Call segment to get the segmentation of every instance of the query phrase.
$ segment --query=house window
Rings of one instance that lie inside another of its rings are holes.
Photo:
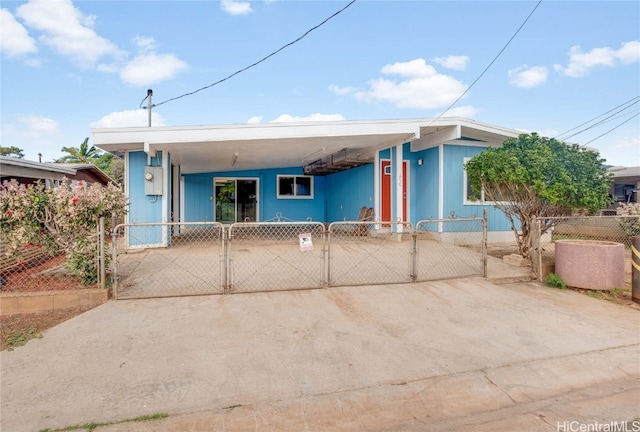
[[[277,175],[277,198],[292,199],[290,198],[307,199],[313,199],[313,176],[303,176]]]
[[[482,190],[479,196],[472,191],[471,188],[467,173],[466,166],[467,162],[472,158],[466,157],[468,158],[464,158],[464,163],[465,167],[464,170],[463,185],[464,195],[463,197],[464,201],[464,205],[485,205],[489,204],[491,205],[503,203],[508,203],[508,201],[500,199],[496,201],[492,201],[488,200],[485,196],[485,189]]]
[[[617,202],[633,202],[634,184],[615,184],[614,188],[615,198]]]
[[[468,179],[468,173],[467,175],[466,165],[471,158],[467,157],[464,160],[464,170],[463,185],[464,195],[463,197],[464,201],[464,205],[481,205],[485,203],[484,194],[484,189],[479,196],[478,196],[472,192],[470,183]]]

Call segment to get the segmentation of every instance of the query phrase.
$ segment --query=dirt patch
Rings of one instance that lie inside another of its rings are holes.
[[[624,306],[640,311],[640,304],[633,301],[630,284],[626,284],[629,285],[623,289],[615,289],[607,291],[603,290],[587,290],[575,288],[569,288],[588,296],[607,301]]]
[[[67,309],[29,314],[23,314],[4,316],[0,317],[0,350],[14,348],[29,339],[40,337],[44,331],[88,310],[90,308],[71,308]]]
[[[66,259],[65,255],[58,255],[53,257],[43,256],[33,259],[27,262],[22,262],[1,274],[0,281],[0,288],[2,292],[30,292],[60,290],[70,290],[92,288],[97,288],[97,284],[86,285],[78,278],[72,275],[66,270],[64,265]]]

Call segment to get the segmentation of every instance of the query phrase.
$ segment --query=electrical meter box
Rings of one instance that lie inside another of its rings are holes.
[[[162,185],[163,181],[162,176],[162,167],[158,166],[145,166],[144,176],[145,184],[145,195],[162,195],[163,191]]]

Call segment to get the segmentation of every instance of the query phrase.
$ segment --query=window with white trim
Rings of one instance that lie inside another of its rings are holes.
[[[312,199],[314,194],[313,185],[313,176],[287,175],[277,175],[277,198],[282,199]]]
[[[470,183],[468,179],[468,175],[466,165],[471,158],[469,157],[464,157],[463,192],[463,201],[464,205],[482,205],[485,203],[484,196],[484,189],[481,193],[480,197],[474,196],[473,192],[472,192]]]
[[[470,181],[469,183],[468,178],[468,174],[466,168],[466,164],[472,158],[468,157],[464,157],[464,163],[463,190],[463,205],[493,205],[503,203],[508,203],[508,201],[499,200],[495,202],[487,199],[486,200],[484,187],[479,196],[475,195],[471,189]]]

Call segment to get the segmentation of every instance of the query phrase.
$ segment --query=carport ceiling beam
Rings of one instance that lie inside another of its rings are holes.
[[[411,145],[411,151],[414,152],[437,146],[445,142],[455,140],[461,138],[461,129],[460,125],[451,126],[430,128],[429,127],[420,139],[412,142]]]

